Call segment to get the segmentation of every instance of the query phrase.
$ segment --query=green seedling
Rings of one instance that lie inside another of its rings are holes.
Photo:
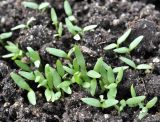
[[[103,95],[101,95],[100,98],[100,100],[93,98],[82,98],[81,100],[85,103],[91,106],[92,106],[99,108],[103,108],[101,109],[112,107],[117,104],[118,104],[118,100],[112,99],[106,99],[106,101],[103,97]]]
[[[39,68],[41,64],[41,61],[38,51],[34,51],[31,47],[27,47],[28,52],[26,54],[30,60],[32,62],[33,62],[36,68]]]
[[[149,108],[150,110],[153,106],[154,108],[154,106],[158,100],[158,99],[159,98],[155,97],[147,103],[145,107],[143,107],[139,114],[138,118],[141,120],[143,118],[148,114]]]
[[[72,21],[76,21],[76,19],[73,14],[72,9],[68,1],[69,0],[65,0],[64,3],[64,8],[65,12],[68,17],[69,20]]]
[[[7,32],[5,33],[1,33],[0,36],[0,43],[1,43],[6,39],[10,38],[12,36],[12,32]]]
[[[28,2],[24,1],[23,3],[22,1],[22,5],[26,8],[28,8],[36,10],[40,10],[44,12],[50,5],[48,2],[42,2],[42,3],[38,5],[37,3],[33,2]]]
[[[78,27],[80,26],[74,25],[67,17],[65,20],[66,26],[68,30],[73,36],[74,39],[76,40],[80,40],[81,38],[81,36],[83,36],[85,32],[92,30],[93,30],[98,26],[96,25],[90,25],[83,28]]]
[[[36,20],[34,17],[31,17],[27,22],[26,24],[21,24],[16,26],[10,29],[13,31],[20,29],[26,29],[30,28],[31,23]]]
[[[135,62],[127,58],[121,56],[119,59],[131,67],[135,69],[142,70],[147,70],[152,69],[152,66],[151,66],[147,64],[142,64],[136,65]]]
[[[1,57],[6,58],[12,58],[12,60],[19,59],[21,59],[23,56],[23,51],[19,49],[18,44],[15,44],[11,42],[7,42],[8,45],[4,47],[10,52],[10,53]]]
[[[104,46],[104,50],[109,51],[107,50],[115,49],[113,51],[117,53],[123,54],[124,53],[129,53],[133,50],[139,45],[143,38],[143,36],[140,36],[135,39],[130,43],[129,47],[119,47],[125,40],[126,42],[126,40],[131,32],[131,29],[128,29],[119,39],[118,37],[117,43],[113,43],[105,47]]]
[[[25,63],[20,60],[15,60],[15,64],[21,69],[25,71],[30,71],[28,72],[32,71],[30,67]]]
[[[13,72],[9,75],[11,75],[11,77],[18,86],[22,89],[28,91],[28,92],[27,96],[29,101],[32,105],[36,105],[36,97],[35,93],[30,87],[26,81],[21,77],[15,73]]]
[[[57,32],[58,33],[53,36],[58,37],[56,36],[61,37],[63,32],[63,26],[62,22],[58,22],[58,18],[56,12],[54,8],[51,8],[51,19],[53,23],[53,26],[54,24]]]

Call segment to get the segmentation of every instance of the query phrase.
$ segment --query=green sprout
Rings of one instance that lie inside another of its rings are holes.
[[[21,24],[16,26],[10,29],[13,31],[20,29],[26,29],[30,28],[31,23],[36,20],[34,17],[31,17],[27,22],[26,24]]]
[[[36,10],[40,10],[44,12],[50,5],[48,2],[42,2],[42,3],[38,5],[37,3],[33,2],[28,2],[24,1],[23,3],[22,1],[22,5],[26,8],[35,9]]]
[[[76,21],[76,19],[73,14],[72,9],[68,1],[69,0],[65,0],[64,3],[64,8],[65,12],[68,17],[69,20],[72,21]]]
[[[87,104],[91,106],[92,106],[104,109],[105,108],[113,107],[114,105],[118,104],[118,100],[112,99],[107,99],[105,100],[103,95],[100,95],[100,100],[93,98],[81,98],[82,101]]]
[[[0,42],[4,42],[2,41],[9,38],[12,36],[12,32],[4,32],[6,33],[1,33],[0,36]]]
[[[109,51],[107,50],[115,49],[113,51],[117,53],[123,54],[124,53],[129,53],[133,50],[139,45],[143,38],[143,36],[140,36],[135,39],[130,43],[129,47],[119,47],[125,40],[126,42],[126,40],[130,34],[131,33],[131,29],[128,29],[119,39],[118,37],[117,43],[113,43],[105,47],[104,46],[104,50]]]
[[[28,92],[27,96],[29,101],[32,105],[36,105],[36,97],[35,93],[30,87],[28,83],[20,76],[13,72],[9,75],[11,75],[11,77],[18,86],[22,89],[28,91]]]
[[[85,32],[92,30],[93,30],[98,26],[96,25],[90,25],[83,28],[78,27],[80,26],[74,25],[67,17],[65,20],[66,26],[68,30],[73,36],[74,39],[76,40],[80,40],[81,38],[81,36],[83,36]]]
[[[58,37],[56,36],[61,37],[63,32],[63,26],[62,22],[58,22],[58,18],[54,8],[51,8],[51,19],[53,23],[55,26],[57,32],[58,33],[53,36]]]
[[[18,59],[21,59],[23,56],[23,52],[20,48],[19,50],[18,44],[15,44],[11,42],[7,42],[8,45],[4,47],[10,52],[10,53],[1,57],[6,58],[10,58],[11,56],[12,60]]]
[[[148,114],[149,109],[150,109],[155,105],[158,100],[158,99],[159,98],[155,97],[147,103],[145,107],[143,107],[139,114],[138,118],[141,120],[143,118]]]
[[[28,52],[26,54],[34,64],[35,66],[35,67],[39,68],[41,64],[41,60],[38,52],[33,50],[31,47],[27,47]]]
[[[127,58],[121,56],[119,59],[131,67],[135,69],[142,70],[147,70],[152,69],[152,66],[151,66],[147,64],[142,64],[136,65],[135,62]]]

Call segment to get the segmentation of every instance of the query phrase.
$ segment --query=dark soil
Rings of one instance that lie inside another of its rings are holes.
[[[104,58],[105,62],[113,66],[121,66],[122,62],[119,61],[117,56],[112,51],[106,52],[102,49],[107,45],[116,41],[119,36],[128,28],[132,28],[133,31],[124,45],[128,45],[133,39],[141,35],[145,37],[136,50],[131,53],[131,57],[137,64],[144,63],[150,63],[155,67],[148,75],[144,72],[129,69],[125,72],[123,80],[119,88],[118,98],[126,98],[130,97],[130,88],[131,84],[134,84],[138,95],[146,95],[149,101],[154,96],[160,97],[160,18],[160,4],[159,0],[70,0],[74,14],[77,19],[77,24],[82,27],[92,24],[96,24],[99,26],[92,32],[87,32],[82,40],[78,41],[73,40],[70,34],[69,34],[65,28],[64,35],[60,38],[54,38],[55,30],[50,19],[50,12],[49,8],[46,12],[42,12],[24,8],[21,4],[22,0],[0,0],[0,33],[10,31],[10,29],[18,24],[26,23],[30,17],[34,17],[37,19],[32,23],[31,28],[23,30],[18,30],[13,33],[13,37],[5,41],[17,42],[24,51],[28,45],[29,46],[39,51],[42,59],[44,63],[48,63],[54,65],[56,59],[46,53],[45,48],[48,47],[54,47],[67,51],[75,44],[79,44],[86,59],[88,68],[92,68],[95,63],[97,58],[102,57]],[[130,122],[134,121],[135,122],[140,121],[137,119],[138,109],[126,108],[119,116],[116,110],[111,109],[107,110],[103,110],[88,106],[79,100],[83,97],[90,96],[87,92],[82,89],[75,87],[71,96],[67,96],[54,103],[47,103],[42,89],[37,89],[36,94],[38,98],[36,106],[30,105],[26,97],[26,92],[18,88],[11,79],[9,75],[10,72],[16,69],[11,61],[0,58],[0,121],[3,122],[67,122],[124,122],[122,121]],[[58,17],[60,21],[64,22],[65,15],[63,8],[63,1],[57,0],[34,0],[38,3],[45,1],[50,2],[52,7],[54,6],[59,16]],[[148,112],[150,114],[141,121],[145,122],[160,122],[160,102],[158,102],[156,106]],[[7,52],[1,44],[0,47],[0,57]]]

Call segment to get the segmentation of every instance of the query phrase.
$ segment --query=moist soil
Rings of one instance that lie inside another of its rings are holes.
[[[50,9],[44,12],[32,10],[24,7],[20,3],[24,0],[0,0],[0,33],[10,31],[10,29],[18,24],[26,23],[30,17],[34,17],[37,19],[32,24],[30,29],[18,30],[14,32],[12,37],[6,41],[11,41],[19,44],[22,49],[26,50],[27,45],[37,50],[38,50],[44,63],[55,64],[56,59],[45,52],[45,47],[53,47],[68,51],[75,44],[79,44],[86,59],[88,68],[93,68],[97,58],[103,57],[105,62],[113,66],[114,67],[123,65],[123,63],[118,60],[118,55],[117,55],[111,51],[106,52],[102,49],[107,45],[116,41],[119,36],[128,28],[132,28],[132,32],[124,46],[126,46],[135,38],[141,35],[145,36],[143,40],[136,50],[131,53],[130,58],[138,64],[143,63],[148,63],[154,66],[154,68],[151,72],[147,73],[143,71],[136,71],[131,69],[127,69],[122,82],[118,89],[119,89],[118,98],[122,98],[126,99],[130,97],[130,88],[131,84],[134,84],[138,95],[146,95],[149,101],[154,96],[160,97],[160,18],[160,0],[82,0],[69,0],[72,7],[74,15],[77,19],[77,24],[82,27],[93,24],[99,25],[94,31],[85,33],[83,39],[79,41],[74,40],[65,28],[62,38],[56,38],[52,35],[56,34],[50,18]],[[110,109],[104,110],[92,107],[85,104],[79,100],[83,97],[90,96],[88,92],[82,89],[77,86],[73,86],[73,92],[71,96],[66,96],[60,100],[53,103],[47,103],[43,94],[43,89],[36,89],[37,102],[36,106],[30,105],[26,97],[26,92],[18,88],[11,79],[9,73],[17,69],[17,68],[13,62],[8,59],[0,58],[0,121],[3,122],[134,122],[140,121],[137,117],[139,110],[138,108],[127,108],[119,115],[116,110]],[[63,8],[63,1],[57,0],[36,0],[35,2],[40,3],[46,1],[50,3],[56,10],[60,21],[64,22],[65,15]],[[140,120],[144,122],[160,122],[160,102],[158,102],[155,107],[150,110],[148,115],[144,119]],[[2,56],[8,52],[3,48],[4,44],[0,44],[0,55]]]

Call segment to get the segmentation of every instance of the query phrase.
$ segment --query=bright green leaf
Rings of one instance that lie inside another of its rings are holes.
[[[127,58],[121,56],[119,59],[133,68],[136,68],[136,64],[131,60]]]
[[[140,36],[138,37],[132,42],[131,43],[129,46],[129,50],[131,51],[137,47],[142,40],[144,36]]]
[[[101,76],[99,73],[93,70],[91,70],[87,72],[87,75],[92,78],[100,78]]]
[[[99,100],[92,98],[82,98],[81,100],[85,103],[91,106],[97,107],[101,107],[101,104]]]

